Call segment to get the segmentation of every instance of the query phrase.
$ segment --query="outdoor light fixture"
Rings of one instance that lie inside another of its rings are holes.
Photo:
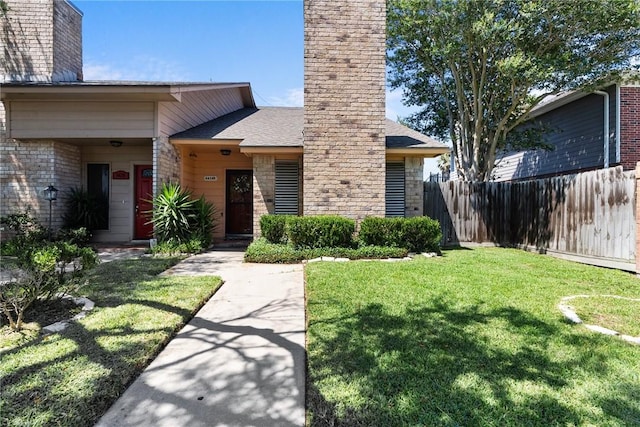
[[[51,183],[47,188],[43,190],[44,199],[49,201],[49,221],[48,234],[49,240],[51,240],[52,228],[52,201],[57,200],[57,196],[58,190]]]
[[[221,149],[220,151],[221,155],[225,156],[229,156],[231,154],[231,150],[229,149]]]
[[[112,147],[118,147],[122,146],[123,142],[118,140],[111,140],[109,142]]]
[[[192,158],[197,158],[198,156],[195,152],[191,151],[189,154],[189,157]]]

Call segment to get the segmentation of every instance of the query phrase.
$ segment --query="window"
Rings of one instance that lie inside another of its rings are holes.
[[[385,188],[385,217],[405,217],[405,166],[403,161],[397,162],[387,162],[386,165]]]
[[[87,164],[87,190],[88,194],[94,197],[96,201],[96,213],[98,217],[98,224],[96,228],[100,230],[107,230],[109,227],[109,164]]]
[[[275,166],[275,193],[274,214],[280,214],[299,215],[299,167],[298,162],[286,161],[276,161]]]

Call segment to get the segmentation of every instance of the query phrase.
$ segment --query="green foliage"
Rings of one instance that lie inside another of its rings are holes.
[[[183,189],[178,183],[165,183],[160,192],[153,200],[153,206],[151,222],[154,227],[154,232],[160,244],[167,243],[166,248],[177,248],[184,244],[191,249],[195,247],[194,242],[199,241],[200,248],[205,248],[210,245],[213,231],[217,225],[216,218],[216,210],[213,204],[205,200],[204,195],[194,200],[190,191]],[[162,246],[159,250],[164,250]]]
[[[70,189],[64,200],[65,208],[65,212],[63,215],[63,227],[67,229],[76,229],[84,227],[90,232],[94,230],[106,228],[106,219],[103,214],[106,210],[106,205],[107,201],[90,193],[82,187],[77,187]]]
[[[480,0],[458,1],[422,0],[388,0],[387,5],[387,38],[389,77],[392,88],[403,88],[406,105],[418,106],[423,109],[407,120],[415,129],[452,142],[458,174],[465,180],[489,180],[496,161],[496,151],[507,148],[510,142],[517,142],[519,148],[535,148],[544,143],[538,131],[508,139],[509,133],[526,120],[528,113],[548,95],[579,89],[589,90],[617,80],[632,67],[632,59],[640,54],[640,3],[635,0],[574,1],[558,0]]]
[[[191,192],[183,189],[178,183],[165,183],[158,194],[153,200],[153,208],[151,221],[154,227],[154,232],[159,242],[173,242],[180,243],[188,240],[191,235],[190,225],[194,222],[194,211],[195,200],[191,200]]]
[[[203,241],[198,238],[192,238],[192,239],[179,243],[175,241],[171,241],[161,242],[154,246],[150,251],[154,254],[168,255],[191,254],[199,253],[208,247]]]
[[[261,235],[271,243],[287,243],[286,225],[287,221],[293,216],[287,215],[278,215],[270,214],[268,215],[263,215],[260,219],[260,225]]]
[[[0,224],[5,225],[10,231],[14,233],[13,237],[9,240],[2,243],[0,248],[2,256],[17,256],[25,251],[29,247],[44,241],[47,239],[47,231],[31,213],[31,208],[27,208],[26,212],[11,214],[0,218]]]
[[[442,234],[440,225],[438,221],[425,216],[423,217],[418,217],[406,218],[402,223],[402,240],[403,246],[413,252],[434,251],[438,251],[440,242],[442,238]]]
[[[89,242],[92,236],[92,235],[86,227],[79,227],[81,228],[69,229],[62,229],[58,231],[57,236],[57,240],[61,240],[76,244],[80,246],[86,246]]]
[[[353,260],[362,259],[372,259],[401,258],[407,256],[407,250],[403,248],[398,248],[375,246],[362,246],[357,248],[337,247],[324,247],[318,248],[296,249],[292,246],[287,244],[276,244],[268,242],[265,238],[255,239],[247,249],[245,253],[245,261],[259,263],[295,263],[306,260],[322,257],[348,258]]]
[[[361,244],[368,245],[399,247],[406,247],[402,241],[402,224],[405,218],[389,218],[367,217],[361,222],[358,237]]]
[[[12,280],[0,284],[0,309],[9,322],[10,329],[21,330],[24,313],[29,306],[38,299],[50,299],[57,295],[62,294],[76,292],[82,284],[82,276],[85,271],[95,266],[98,261],[97,255],[90,248],[78,246],[74,243],[68,241],[46,242],[38,241],[25,244],[21,247],[21,251],[17,255],[16,266],[10,266],[6,271],[13,276]]]
[[[360,242],[365,245],[372,245],[398,247],[406,248],[411,252],[438,251],[442,234],[439,222],[428,217],[398,218],[383,218],[367,217],[362,221],[360,231],[358,237]]]
[[[200,240],[202,248],[209,247],[212,241],[212,235],[217,225],[216,218],[217,210],[213,204],[205,199],[203,195],[200,198],[196,199],[193,208],[194,216],[192,221],[190,224],[190,228],[192,231],[190,241],[196,240]]]
[[[355,229],[355,221],[350,219],[332,215],[320,215],[316,216],[292,217],[287,221],[287,230],[288,238],[295,248],[299,249],[310,248],[335,247],[349,247],[353,246],[353,236]]]

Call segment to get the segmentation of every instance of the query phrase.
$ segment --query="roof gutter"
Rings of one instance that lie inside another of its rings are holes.
[[[593,93],[604,97],[604,125],[603,130],[604,152],[604,168],[609,168],[609,148],[610,144],[609,127],[609,94],[604,91],[594,91]]]

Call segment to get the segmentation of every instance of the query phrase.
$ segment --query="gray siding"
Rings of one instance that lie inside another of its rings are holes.
[[[549,176],[604,167],[603,119],[604,109],[602,95],[591,94],[539,116],[534,120],[543,122],[550,130],[546,137],[546,142],[554,146],[553,150],[533,150],[518,152],[511,152],[501,157],[494,171],[494,180],[499,181],[515,180],[543,176]],[[615,85],[606,89],[610,96],[609,101],[609,133],[610,137],[609,154],[609,165],[613,166],[615,162]]]

